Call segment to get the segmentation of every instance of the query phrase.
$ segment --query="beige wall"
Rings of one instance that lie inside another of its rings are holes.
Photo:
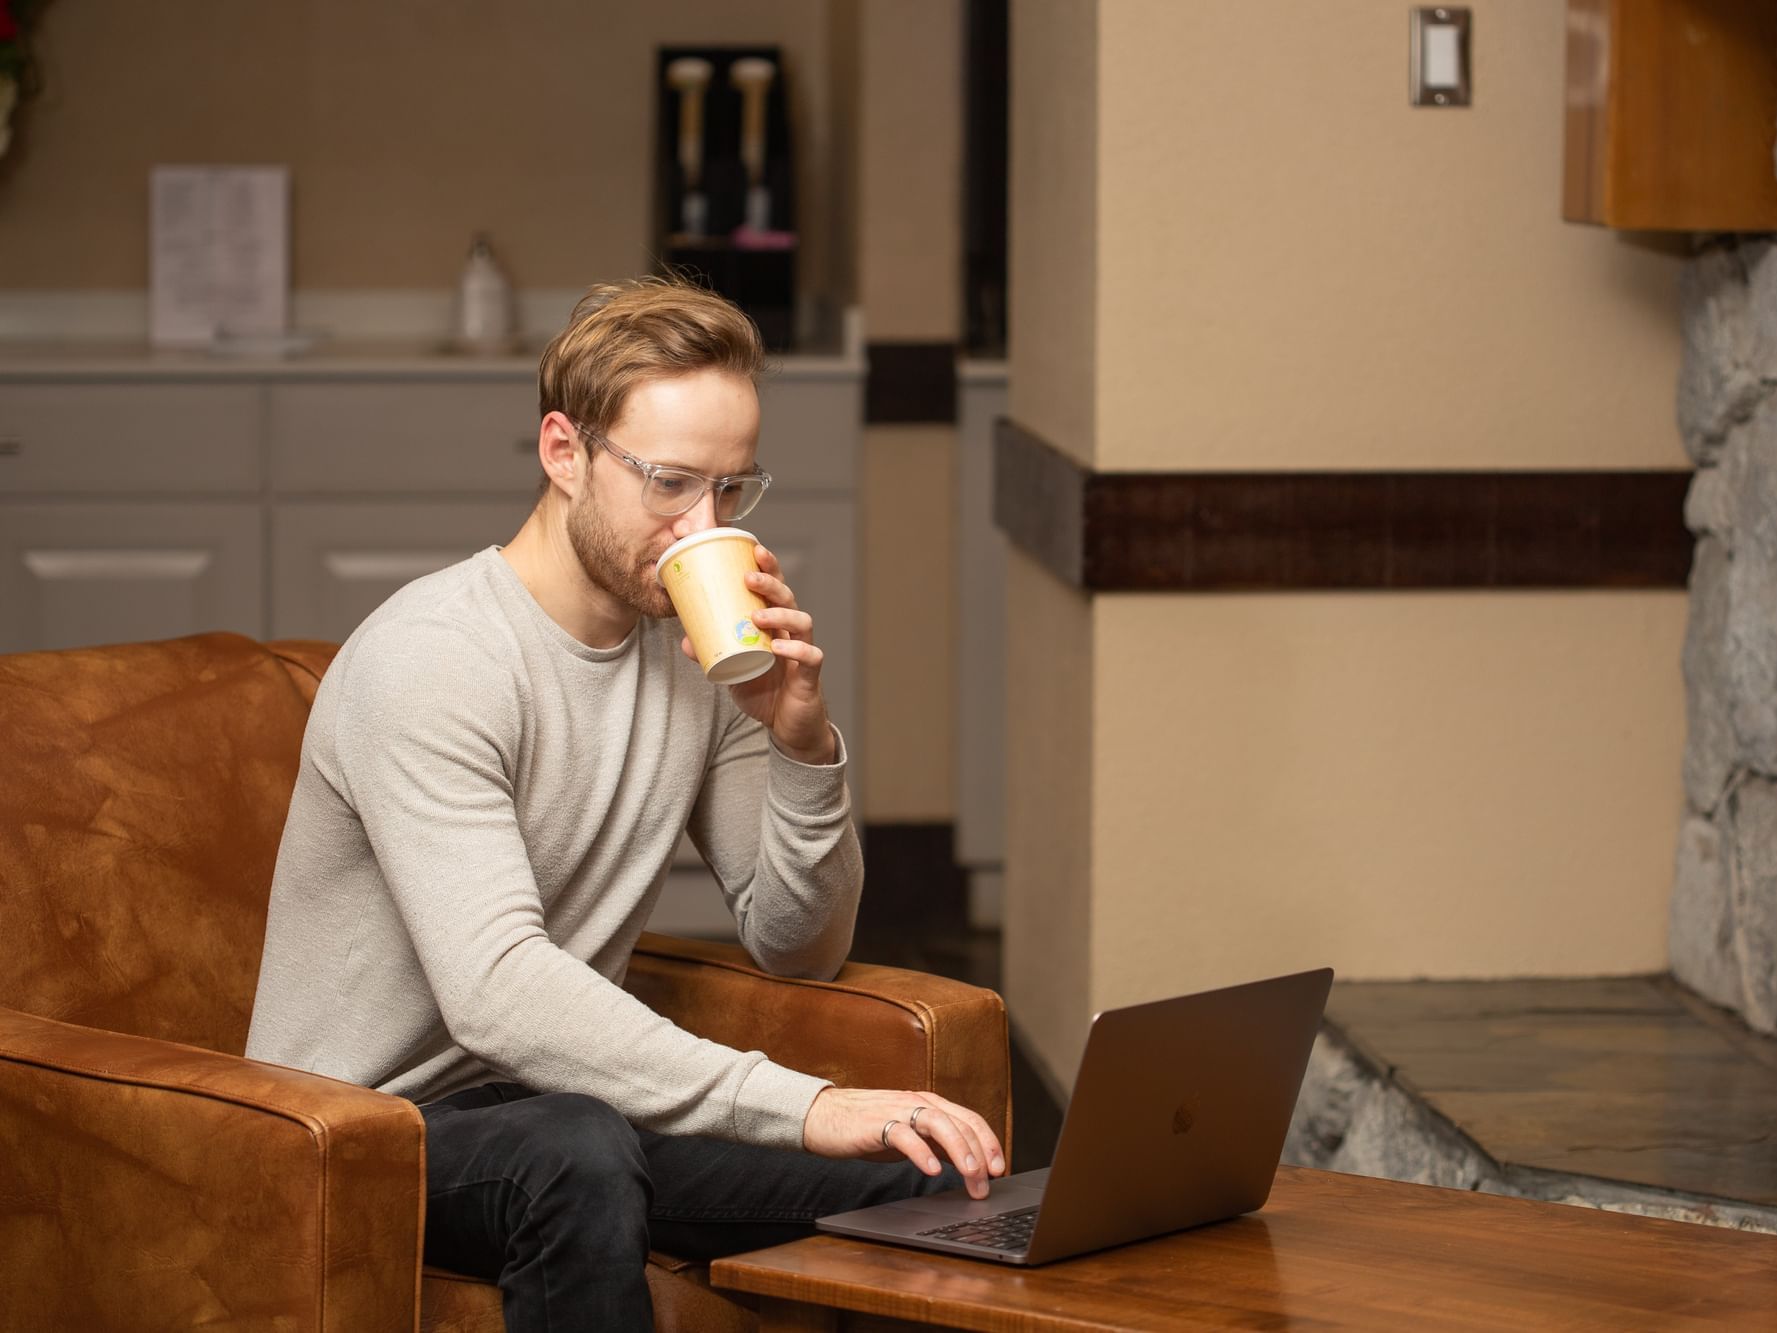
[[[209,0],[145,6],[135,0],[80,0],[46,8],[39,49],[47,92],[27,110],[13,154],[0,166],[0,288],[142,288],[147,280],[147,178],[152,164],[177,162],[284,162],[293,169],[293,283],[300,288],[442,288],[455,283],[471,231],[487,228],[520,287],[571,287],[650,269],[653,48],[664,43],[775,43],[784,47],[797,139],[804,284],[823,293],[838,286],[828,214],[834,211],[827,0],[679,0],[648,6],[613,0],[516,0],[496,7],[459,0],[306,0],[278,5]]]
[[[1565,8],[1548,0],[1504,0],[1474,11],[1475,105],[1459,111],[1407,105],[1407,7],[1377,0],[1329,0],[1279,13],[1238,0],[1120,0],[1102,7],[1098,251],[1098,466],[1111,469],[1194,468],[1658,467],[1683,464],[1672,417],[1678,259],[1607,233],[1560,222]]]
[[[1059,1087],[1076,1063],[1100,981],[1091,964],[1100,901],[1090,890],[1096,875],[1095,787],[1100,779],[1094,664],[1096,655],[1093,600],[1058,583],[1026,556],[1013,549],[1007,570],[1007,753],[1006,895],[1003,906],[1003,984],[1013,1025],[1038,1067]]]
[[[954,476],[957,441],[954,425],[873,426],[864,432],[866,585],[864,592],[865,694],[863,812],[871,822],[945,822],[954,818]],[[959,337],[961,293],[962,13],[960,0],[858,0],[857,152],[858,206],[855,249],[866,336],[871,341],[952,342]]]
[[[1094,606],[1091,598],[1066,588],[1014,547],[1007,565],[1006,800],[1002,982],[1014,1028],[1035,1064],[1059,1090],[1071,1076],[1093,1007],[1092,941],[1095,909],[1093,792],[1098,776],[1094,743]],[[1010,15],[1008,260],[1010,416],[1088,467],[1094,460],[1097,355],[1099,0],[1078,0],[1064,5],[1015,0]]]
[[[1627,468],[1683,466],[1672,413],[1679,348],[1675,252],[1559,220],[1563,26],[1561,6],[1525,0],[1475,12],[1476,106],[1466,111],[1413,110],[1406,104],[1406,7],[1356,0],[1272,10],[1234,0],[1121,0],[1091,7],[1014,3],[1012,416],[1099,469]],[[1091,662],[1040,697],[1091,716],[1088,753],[1014,749],[1008,825],[1007,1000],[1053,1077],[1071,1077],[1086,1016],[1095,1008],[1325,962],[1352,978],[1616,973],[1659,969],[1680,799],[1682,593],[1101,596],[1064,624],[1088,635]],[[1057,721],[1022,711],[1055,630],[1056,601],[1029,586],[1047,576],[1028,566],[1009,601],[1013,733]],[[1091,277],[1090,323],[1058,319],[1056,287]],[[1065,54],[1097,51],[1073,84],[1048,97]],[[1056,167],[1091,186],[1089,206],[1058,187]],[[1065,1013],[1043,989],[1053,976],[1069,979]],[[1056,111],[1091,88],[1087,111]]]
[[[1099,105],[1098,0],[1073,0],[1065,4],[1021,0],[1011,5],[1009,141],[1009,371],[1014,418],[1084,464],[1094,461],[1097,358],[1097,268],[1099,264],[1097,150]]]
[[[860,214],[858,261],[868,337],[873,340],[952,341],[958,339],[961,283],[962,11],[960,0],[863,0],[861,17],[860,138],[858,156]]]
[[[857,146],[859,142],[859,89],[862,60],[861,24],[863,0],[828,0],[827,105],[831,123],[825,165],[828,180],[823,192],[832,206],[826,223],[831,237],[828,247],[835,309],[847,309],[859,302],[856,245],[860,185]]]
[[[953,427],[880,426],[866,430],[862,515],[865,562],[863,598],[864,728],[861,747],[864,813],[870,822],[949,822],[955,815],[953,746],[956,588],[952,470],[957,437]]]
[[[1349,977],[1388,978],[1621,973],[1662,970],[1666,960],[1666,909],[1682,795],[1683,699],[1679,662],[1687,599],[1678,591],[1653,594],[1594,593],[1307,595],[1165,598],[1102,596],[1095,601],[1092,998],[1097,1007],[1328,963]]]

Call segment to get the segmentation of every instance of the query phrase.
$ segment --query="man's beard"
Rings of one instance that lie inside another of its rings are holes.
[[[572,547],[587,577],[599,588],[641,614],[654,619],[668,618],[676,614],[669,597],[654,575],[655,558],[636,559],[624,550],[620,540],[594,504],[584,494],[570,505],[566,518],[566,530]]]

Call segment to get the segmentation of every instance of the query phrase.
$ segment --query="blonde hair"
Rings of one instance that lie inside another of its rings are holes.
[[[676,276],[643,278],[591,287],[576,305],[566,327],[548,344],[539,364],[540,417],[557,410],[593,432],[606,432],[621,418],[630,392],[643,382],[707,370],[727,372],[756,383],[765,368],[765,355],[758,331],[750,318],[729,300]]]

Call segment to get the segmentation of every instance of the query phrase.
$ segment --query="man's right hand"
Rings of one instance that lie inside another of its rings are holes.
[[[805,1119],[803,1139],[806,1150],[827,1157],[890,1161],[903,1155],[930,1177],[942,1171],[939,1155],[948,1159],[963,1176],[971,1198],[986,1198],[989,1177],[1005,1175],[1007,1168],[1003,1148],[985,1120],[973,1111],[930,1092],[827,1088],[818,1093]]]

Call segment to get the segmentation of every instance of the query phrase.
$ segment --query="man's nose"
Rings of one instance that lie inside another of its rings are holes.
[[[675,539],[680,539],[693,533],[710,529],[719,526],[715,511],[714,489],[706,491],[692,508],[676,518],[672,526],[672,531]]]

